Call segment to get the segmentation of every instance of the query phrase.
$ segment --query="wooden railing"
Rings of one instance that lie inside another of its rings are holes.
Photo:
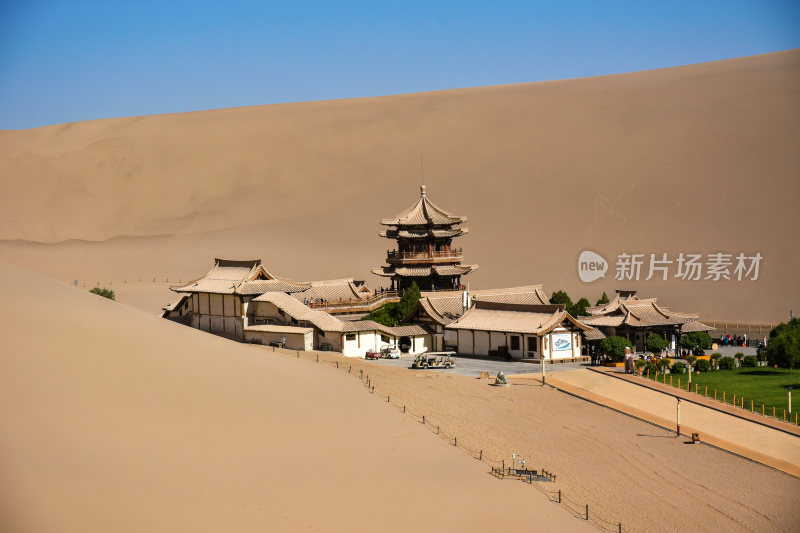
[[[400,298],[399,292],[395,290],[387,290],[382,292],[378,292],[372,297],[360,299],[349,299],[325,300],[310,302],[306,303],[310,308],[321,309],[356,308],[369,307],[378,302],[384,301],[395,300]]]
[[[450,249],[452,250],[435,251],[402,252],[395,250],[391,250],[387,251],[387,259],[392,261],[397,260],[401,261],[406,260],[442,259],[453,258],[461,258],[463,255],[462,249]]]

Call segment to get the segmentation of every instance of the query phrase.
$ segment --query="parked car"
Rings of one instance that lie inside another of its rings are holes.
[[[444,368],[448,369],[455,366],[455,352],[431,352],[417,355],[411,367],[419,369],[422,368]]]
[[[379,351],[374,351],[370,350],[365,353],[364,358],[367,359],[379,359],[382,357],[382,353]]]
[[[380,351],[381,357],[391,359],[398,359],[400,356],[400,351],[397,347],[393,346],[383,346]]]

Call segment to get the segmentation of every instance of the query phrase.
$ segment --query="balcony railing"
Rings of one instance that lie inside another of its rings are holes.
[[[387,251],[387,259],[390,261],[404,261],[438,259],[458,259],[462,258],[462,249],[456,249],[437,251],[428,251],[402,252],[395,250],[391,250]]]

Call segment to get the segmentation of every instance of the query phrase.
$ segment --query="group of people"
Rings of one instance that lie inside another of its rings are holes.
[[[720,345],[726,347],[730,346],[747,347],[748,343],[747,335],[734,336],[730,334],[724,334],[720,336]]]

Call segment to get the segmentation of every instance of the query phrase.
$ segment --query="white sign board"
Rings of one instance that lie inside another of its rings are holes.
[[[552,334],[552,349],[555,351],[572,351],[572,333],[560,333],[558,334]]]

